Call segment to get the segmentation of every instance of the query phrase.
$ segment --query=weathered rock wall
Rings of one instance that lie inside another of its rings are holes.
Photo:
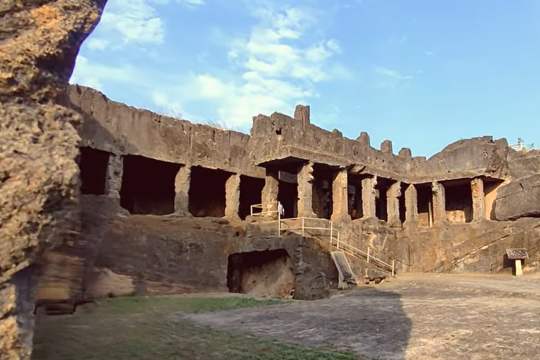
[[[42,0],[38,1],[3,1],[0,5],[0,291],[0,359],[30,358],[33,322],[31,313],[33,304],[33,264],[45,248],[58,243],[69,236],[70,229],[77,228],[75,209],[78,186],[78,170],[75,160],[78,154],[78,136],[72,125],[81,120],[77,113],[58,104],[58,100],[71,74],[79,46],[98,20],[105,1]]]
[[[39,285],[40,301],[54,300],[77,301],[72,297],[61,298],[62,294],[74,293],[69,288],[79,280],[83,291],[80,300],[113,295],[184,293],[207,291],[228,291],[227,284],[228,258],[230,254],[279,249],[285,249],[292,260],[297,298],[314,298],[324,296],[338,279],[329,255],[317,242],[294,235],[276,237],[276,231],[270,232],[261,231],[258,226],[232,225],[226,220],[218,218],[193,218],[177,216],[130,215],[118,205],[118,200],[104,196],[83,195],[81,200],[83,221],[81,237],[74,247],[78,251],[66,253],[64,249],[51,250],[48,254],[51,258],[51,265],[62,263],[66,272],[64,278],[56,278],[53,270],[44,274]],[[70,271],[69,262],[84,263],[84,274]]]
[[[505,139],[493,140],[490,136],[457,141],[429,159],[422,157],[411,157],[409,149],[402,149],[397,156],[392,153],[391,143],[387,141],[381,144],[381,151],[371,147],[368,136],[364,133],[356,140],[347,139],[337,130],[330,132],[308,123],[303,123],[283,114],[275,113],[270,116],[259,115],[254,120],[251,132],[254,148],[259,150],[256,154],[256,162],[261,163],[289,157],[309,160],[325,164],[340,166],[357,166],[353,170],[363,173],[372,174],[412,183],[430,182],[434,180],[444,180],[485,176],[504,178],[508,175],[507,162],[508,145]]]
[[[150,111],[138,109],[110,100],[98,91],[83,86],[69,86],[68,99],[74,108],[84,114],[84,121],[79,129],[79,133],[82,139],[81,145],[110,152],[119,155],[140,155],[159,160],[182,164],[196,165],[259,177],[264,177],[264,169],[254,165],[253,155],[249,145],[250,139],[249,135],[193,123],[156,114]]]

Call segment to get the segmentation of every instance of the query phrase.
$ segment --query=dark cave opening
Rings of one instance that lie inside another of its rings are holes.
[[[81,186],[81,193],[84,194],[103,195],[106,191],[106,182],[107,170],[110,153],[88,147],[81,147],[80,150],[79,166],[80,170]]]
[[[133,214],[149,214],[162,215],[174,212],[175,190],[175,177],[181,165],[177,164],[134,155],[126,155],[123,161],[123,169],[122,186],[120,194],[121,198],[121,206]]]
[[[240,194],[239,217],[244,220],[250,213],[250,209],[251,205],[258,204],[262,203],[262,191],[265,184],[265,180],[248,176],[242,175],[240,177]]]
[[[223,217],[225,214],[226,198],[226,185],[227,179],[231,176],[231,172],[215,169],[210,169],[196,166],[191,168],[191,179],[189,191],[189,210],[192,215],[196,217]]]

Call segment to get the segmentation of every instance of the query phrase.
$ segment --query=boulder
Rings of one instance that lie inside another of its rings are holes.
[[[500,221],[507,220],[513,220],[524,217],[540,217],[540,174],[533,174],[513,181],[508,184],[501,187],[498,191],[494,206],[494,210],[495,218]]]

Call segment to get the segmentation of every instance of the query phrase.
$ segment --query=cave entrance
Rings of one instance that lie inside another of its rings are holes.
[[[175,178],[181,165],[164,161],[148,158],[142,156],[128,155],[123,157],[123,168],[122,185],[120,195],[121,206],[133,214],[154,214],[159,215],[174,213],[175,188]]]
[[[458,180],[446,181],[443,183],[445,190],[445,206],[447,218],[450,223],[466,223],[471,222],[473,217],[472,196],[471,182],[470,179],[460,179]]]
[[[258,204],[262,203],[262,191],[265,184],[265,180],[257,178],[241,175],[240,178],[240,194],[239,217],[244,220],[250,213],[250,209],[251,205]]]
[[[386,221],[388,220],[387,203],[387,192],[390,186],[396,181],[385,178],[377,177],[377,183],[375,187],[377,191],[376,202],[376,217],[381,220]]]
[[[191,179],[189,191],[189,210],[192,215],[196,217],[223,217],[225,214],[226,198],[226,181],[232,174],[223,170],[211,169],[196,166],[191,168]]]
[[[80,147],[80,154],[79,163],[81,182],[81,193],[84,194],[103,195],[106,191],[106,176],[110,153],[88,147]]]
[[[332,167],[319,164],[314,164],[313,173],[314,180],[313,180],[312,203],[313,210],[318,218],[323,218],[330,219],[333,211],[333,199],[332,186],[336,171],[336,169]]]
[[[362,180],[367,176],[362,176],[358,175],[348,174],[348,212],[352,220],[358,219],[363,217]]]
[[[433,224],[432,186],[432,185],[431,183],[426,183],[422,184],[414,184],[417,192],[417,207],[418,215],[417,213],[418,226],[425,227],[431,227]]]
[[[284,213],[283,218],[293,218],[297,217],[298,209],[298,198],[297,169],[288,169],[288,171],[279,170],[278,175],[279,182],[278,185],[278,201],[283,205],[284,209]]]
[[[285,249],[247,252],[231,254],[228,258],[227,283],[230,292],[250,294],[255,296],[284,297],[289,297],[294,289],[295,277],[291,259]]]

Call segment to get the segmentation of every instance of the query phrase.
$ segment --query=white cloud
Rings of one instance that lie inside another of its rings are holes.
[[[245,128],[250,125],[252,116],[262,113],[270,114],[275,111],[290,112],[294,105],[316,95],[315,83],[332,78],[335,74],[343,75],[349,72],[341,65],[330,64],[331,58],[342,51],[335,39],[324,39],[311,44],[299,45],[306,42],[306,34],[318,20],[309,10],[295,7],[278,10],[262,7],[252,12],[258,23],[250,29],[248,37],[232,39],[228,57],[241,71],[240,80],[227,81],[210,74],[199,75],[195,79],[193,86],[201,98],[212,99],[217,107],[218,120],[232,128]]]
[[[190,7],[195,7],[205,5],[205,1],[203,0],[176,0],[177,3]]]
[[[374,70],[379,75],[395,80],[401,81],[412,80],[414,76],[410,75],[403,74],[397,70],[385,67],[380,66],[376,66]]]
[[[109,46],[109,41],[104,39],[98,38],[92,38],[88,40],[88,48],[92,50],[104,50],[108,48]]]
[[[145,44],[159,44],[163,42],[164,36],[164,25],[155,8],[153,0],[112,0],[109,1],[101,19],[100,30],[110,36],[119,36],[122,43],[126,44],[130,43]]]
[[[152,99],[153,103],[157,106],[166,114],[174,117],[181,118],[183,115],[182,104],[177,100],[172,99],[170,96],[161,91],[154,91],[152,94]]]
[[[81,55],[77,57],[75,69],[69,82],[91,87],[99,90],[104,91],[104,82],[107,81],[109,83],[114,82],[131,83],[140,77],[136,70],[131,66],[125,65],[118,67],[110,66],[91,62],[85,57]]]

